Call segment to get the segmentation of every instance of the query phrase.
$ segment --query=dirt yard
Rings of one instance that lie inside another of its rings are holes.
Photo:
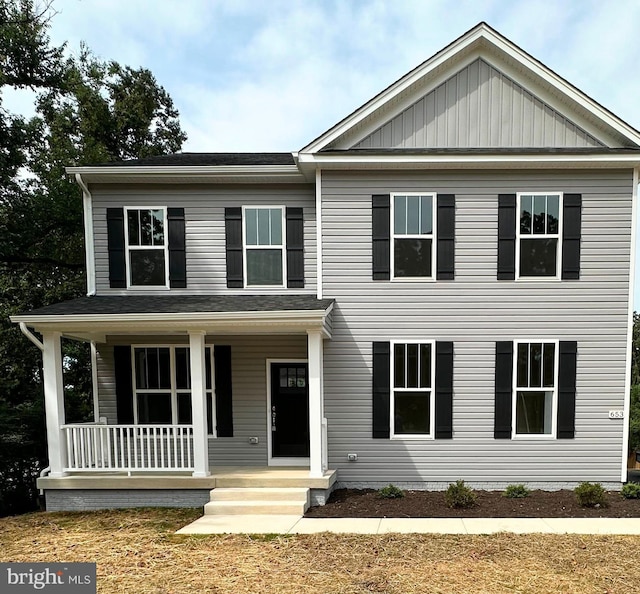
[[[391,594],[465,594],[532,593],[628,594],[639,592],[640,566],[636,561],[640,545],[640,537],[531,535],[462,536],[458,535],[384,535],[372,536],[327,534],[288,536],[176,536],[173,531],[200,516],[201,510],[160,510],[156,509],[65,514],[43,513],[0,519],[0,561],[97,561],[99,593],[180,594],[192,593]]]

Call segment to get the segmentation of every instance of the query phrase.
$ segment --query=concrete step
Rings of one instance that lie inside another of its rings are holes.
[[[309,488],[276,488],[268,487],[266,488],[218,488],[211,490],[210,495],[211,501],[279,501],[302,502],[309,502]]]
[[[307,502],[258,500],[250,501],[211,501],[204,506],[204,512],[205,516],[218,515],[254,515],[258,514],[265,515],[297,515],[302,516],[309,507]]]

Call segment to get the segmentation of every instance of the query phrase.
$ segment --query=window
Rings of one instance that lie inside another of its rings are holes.
[[[244,207],[244,223],[245,277],[247,286],[283,286],[284,272],[284,257],[285,249],[283,231],[283,208],[261,207]]]
[[[168,270],[168,248],[165,230],[166,228],[166,208],[126,208],[126,229],[127,271],[128,286],[133,287],[139,286],[144,287],[162,286],[169,287]]]
[[[420,278],[432,278],[435,260],[434,227],[434,210],[435,194],[392,194],[392,216],[393,226],[392,251],[393,278],[415,277]]]
[[[517,228],[517,243],[519,270],[519,277],[558,277],[560,269],[560,244],[562,195],[558,193],[546,194],[528,194],[520,193],[518,197],[518,204],[519,220]]]
[[[392,388],[391,409],[391,422],[392,436],[413,437],[432,437],[434,421],[433,382],[435,371],[434,343],[429,341],[424,343],[393,343],[392,348],[391,382]]]
[[[513,407],[515,435],[540,436],[555,437],[557,389],[558,347],[556,342],[516,342],[516,350],[514,359],[515,397],[515,406]]]
[[[137,347],[133,348],[134,366],[134,412],[137,424],[192,424],[191,395],[190,355],[188,347],[155,347]],[[213,415],[215,411],[212,386],[212,355],[211,348],[205,347],[207,413],[208,417],[209,433],[213,432]]]

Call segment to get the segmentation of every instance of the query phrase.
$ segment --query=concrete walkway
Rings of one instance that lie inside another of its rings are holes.
[[[177,531],[178,534],[309,534],[324,532],[358,534],[413,533],[440,534],[488,534],[503,532],[522,534],[533,533],[566,534],[595,534],[640,535],[640,518],[495,518],[416,518],[308,518],[286,515],[220,515],[218,516],[205,516]]]

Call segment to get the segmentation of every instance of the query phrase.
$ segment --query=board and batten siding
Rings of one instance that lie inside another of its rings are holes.
[[[171,294],[212,294],[219,293],[234,294],[260,293],[316,293],[316,229],[315,196],[313,187],[302,185],[266,185],[260,186],[255,185],[149,186],[92,186],[96,284],[97,294],[123,295],[132,294],[168,293],[166,288],[110,289],[109,282],[106,209],[125,206],[140,207],[150,206],[185,207],[186,261],[187,287],[183,289],[171,289]],[[281,287],[253,289],[228,289],[226,275],[225,231],[224,208],[234,206],[287,206],[303,208],[305,286],[301,289],[288,289]]]
[[[351,148],[450,148],[597,147],[603,144],[517,83],[482,59],[477,59],[356,144]]]
[[[307,359],[307,335],[275,335],[219,336],[207,336],[207,344],[231,345],[233,398],[232,402],[234,437],[209,438],[209,466],[267,466],[267,359],[286,360]],[[175,336],[127,337],[110,337],[107,344],[99,345],[98,370],[100,416],[106,416],[109,424],[117,424],[116,398],[113,364],[113,344],[161,344],[188,345],[186,340],[179,342]],[[250,437],[258,437],[258,444],[249,444]]]
[[[324,296],[335,299],[332,340],[325,341],[325,415],[328,419],[329,467],[339,469],[339,482],[349,485],[396,483],[443,486],[460,478],[481,486],[522,482],[553,487],[587,480],[619,484],[622,455],[623,420],[608,419],[608,410],[623,408],[624,397],[631,226],[632,171],[391,172],[322,172]],[[575,440],[494,439],[494,389],[495,341],[532,338],[578,341]],[[421,340],[454,341],[453,412],[453,440],[372,439],[372,341]],[[498,194],[520,191],[558,191],[582,194],[581,280],[496,281]],[[371,195],[405,191],[456,194],[455,281],[372,281]],[[357,462],[347,462],[349,452],[358,454]]]

